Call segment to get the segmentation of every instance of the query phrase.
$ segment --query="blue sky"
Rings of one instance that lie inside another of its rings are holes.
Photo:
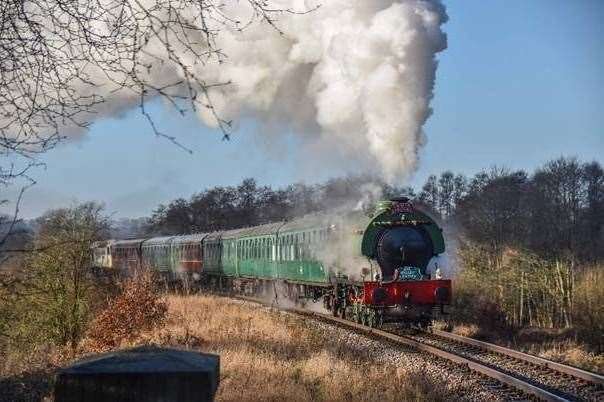
[[[430,173],[438,173],[446,169],[471,174],[495,164],[530,170],[548,160],[565,154],[604,163],[604,0],[449,0],[445,2],[450,19],[444,28],[448,35],[448,49],[440,54],[432,116],[425,127],[428,142],[421,152],[421,164],[411,184],[418,187]],[[127,112],[119,118],[96,122],[83,139],[64,144],[43,157],[47,167],[33,174],[38,184],[28,192],[22,206],[22,215],[27,218],[36,216],[48,209],[70,204],[75,201],[97,200],[105,203],[108,211],[118,217],[148,215],[158,204],[181,196],[186,197],[209,186],[237,184],[243,177],[255,177],[261,184],[282,185],[301,180],[313,182],[344,173],[336,169],[299,170],[302,162],[294,157],[295,139],[287,142],[289,149],[272,149],[255,136],[253,120],[241,121],[230,142],[221,141],[221,134],[208,130],[193,117],[181,117],[155,103],[152,108],[156,124],[195,152],[190,155],[155,135],[137,110]]]

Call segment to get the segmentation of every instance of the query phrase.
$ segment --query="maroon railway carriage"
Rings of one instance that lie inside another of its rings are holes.
[[[203,233],[204,234],[195,234],[179,236],[174,237],[171,244],[174,267],[177,275],[193,279],[194,281],[198,281],[201,277],[203,268],[203,250],[202,243],[207,234]]]
[[[141,247],[145,239],[130,239],[126,240],[119,240],[112,242],[111,249],[112,268],[124,275],[131,275],[141,267]]]

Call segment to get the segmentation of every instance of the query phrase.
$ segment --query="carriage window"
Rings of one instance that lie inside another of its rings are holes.
[[[280,253],[279,257],[280,259],[284,259],[285,257],[285,251],[284,246],[285,242],[285,238],[281,237],[278,241],[279,255]]]

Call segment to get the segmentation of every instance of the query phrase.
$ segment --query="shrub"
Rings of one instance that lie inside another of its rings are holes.
[[[140,332],[164,324],[167,312],[167,305],[158,291],[153,275],[148,271],[136,275],[124,283],[121,293],[109,302],[107,307],[96,316],[89,329],[87,349],[98,352],[118,347],[122,342],[135,338]]]
[[[92,243],[106,235],[108,228],[108,221],[100,205],[93,203],[86,203],[67,208],[50,211],[38,220],[39,226],[30,251],[24,259],[17,280],[12,282],[9,292],[9,297],[4,299],[9,305],[10,315],[4,320],[5,336],[20,349],[24,350],[47,345],[63,346],[67,345],[74,351],[85,331],[87,325],[104,290],[98,286],[90,275],[90,247]]]

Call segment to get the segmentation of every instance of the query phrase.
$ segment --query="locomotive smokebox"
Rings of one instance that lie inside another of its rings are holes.
[[[381,272],[381,280],[388,281],[397,279],[416,280],[427,279],[426,272],[427,265],[432,257],[444,252],[444,241],[440,227],[427,215],[415,208],[406,196],[378,202],[374,216],[364,232],[362,243],[362,254],[372,260],[377,262]]]
[[[377,243],[377,260],[381,270],[383,280],[389,280],[393,279],[396,269],[403,267],[412,267],[419,268],[422,274],[425,274],[425,270],[428,263],[433,254],[433,248],[430,240],[426,233],[420,228],[409,226],[396,226],[382,231]]]

